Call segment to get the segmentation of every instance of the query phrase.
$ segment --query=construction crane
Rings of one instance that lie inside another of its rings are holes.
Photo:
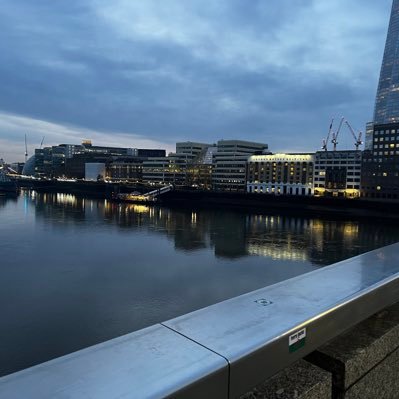
[[[43,136],[43,137],[40,144],[40,148],[41,150],[44,142],[45,136]]]
[[[343,123],[345,119],[346,118],[342,117],[337,131],[336,133],[333,133],[331,143],[332,141],[333,147],[333,151],[336,151],[337,146],[338,142],[338,136],[342,127]]]
[[[362,139],[361,141],[362,136],[362,132],[360,130],[358,135],[357,137],[353,129],[349,123],[350,122],[346,121],[345,122],[351,133],[355,141],[354,145],[355,145],[357,151],[359,148],[359,146],[363,144]]]
[[[327,147],[329,139],[331,134],[334,121],[334,119],[333,117],[330,125],[328,134],[326,139],[323,139],[323,141],[322,150],[327,151]]]
[[[25,164],[26,164],[28,157],[27,141],[27,137],[25,133]]]

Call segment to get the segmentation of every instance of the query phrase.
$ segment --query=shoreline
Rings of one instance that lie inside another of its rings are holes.
[[[325,197],[309,197],[279,196],[260,194],[219,192],[191,191],[175,190],[162,196],[160,203],[162,205],[185,208],[193,208],[212,209],[219,208],[235,210],[252,211],[263,213],[274,213],[283,212],[285,214],[320,217],[327,217],[332,216],[342,218],[352,218],[356,219],[363,218],[378,218],[399,220],[399,208],[397,203],[387,203],[358,199],[331,198]]]
[[[162,195],[155,204],[163,206],[197,209],[228,209],[240,211],[253,211],[263,213],[271,213],[282,212],[286,214],[321,217],[327,217],[332,216],[342,218],[377,218],[399,220],[399,207],[397,202],[384,202],[369,200],[326,197],[317,197],[257,194],[251,193],[206,191],[198,190],[176,189]],[[26,179],[18,181],[20,188],[35,190],[41,192],[55,192],[79,195],[87,195],[119,202],[123,202],[112,197],[116,193],[128,193],[134,191],[146,192],[154,189],[154,186],[147,186],[143,184],[129,184],[81,181],[33,180]]]

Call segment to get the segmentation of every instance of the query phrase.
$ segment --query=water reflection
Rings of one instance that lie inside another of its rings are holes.
[[[135,204],[119,204],[108,201],[80,198],[70,194],[38,194],[34,192],[26,193],[38,218],[44,218],[47,223],[54,223],[56,228],[64,228],[70,224],[78,224],[94,222],[98,224],[108,224],[118,226],[121,230],[144,229],[157,234],[163,234],[174,241],[175,250],[192,251],[208,248],[213,249],[215,257],[237,259],[248,256],[259,256],[276,260],[283,260],[309,262],[318,265],[327,265],[356,255],[372,249],[388,245],[399,240],[399,231],[395,226],[361,220],[342,221],[314,219],[302,217],[270,215],[260,215],[232,212],[179,210]]]
[[[367,221],[340,221],[222,211],[194,211],[121,204],[63,194],[25,192],[19,199],[0,198],[0,312],[2,316],[0,332],[0,375],[12,372],[223,300],[314,270],[319,267],[398,240],[399,230],[396,226]]]

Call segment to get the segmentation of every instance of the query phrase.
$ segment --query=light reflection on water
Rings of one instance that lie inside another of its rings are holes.
[[[399,229],[394,226],[370,221],[326,220],[278,215],[259,215],[242,212],[182,210],[136,205],[117,204],[107,201],[76,197],[72,195],[26,192],[17,199],[0,199],[0,303],[2,318],[0,333],[0,374],[5,374],[205,306],[321,267],[398,240]]]

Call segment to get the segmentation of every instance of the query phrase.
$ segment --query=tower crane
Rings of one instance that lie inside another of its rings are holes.
[[[364,144],[363,143],[361,139],[362,137],[362,132],[360,131],[357,137],[352,127],[349,123],[350,122],[346,121],[345,122],[351,133],[355,141],[355,145],[357,151],[358,150],[360,145]]]
[[[331,134],[334,121],[334,119],[333,117],[330,125],[328,134],[326,139],[323,139],[323,141],[322,150],[327,151],[327,147],[329,139]]]
[[[343,123],[345,119],[346,118],[342,117],[337,131],[336,133],[333,133],[331,143],[332,141],[333,146],[333,150],[336,151],[337,146],[338,142],[338,136],[342,127]]]

